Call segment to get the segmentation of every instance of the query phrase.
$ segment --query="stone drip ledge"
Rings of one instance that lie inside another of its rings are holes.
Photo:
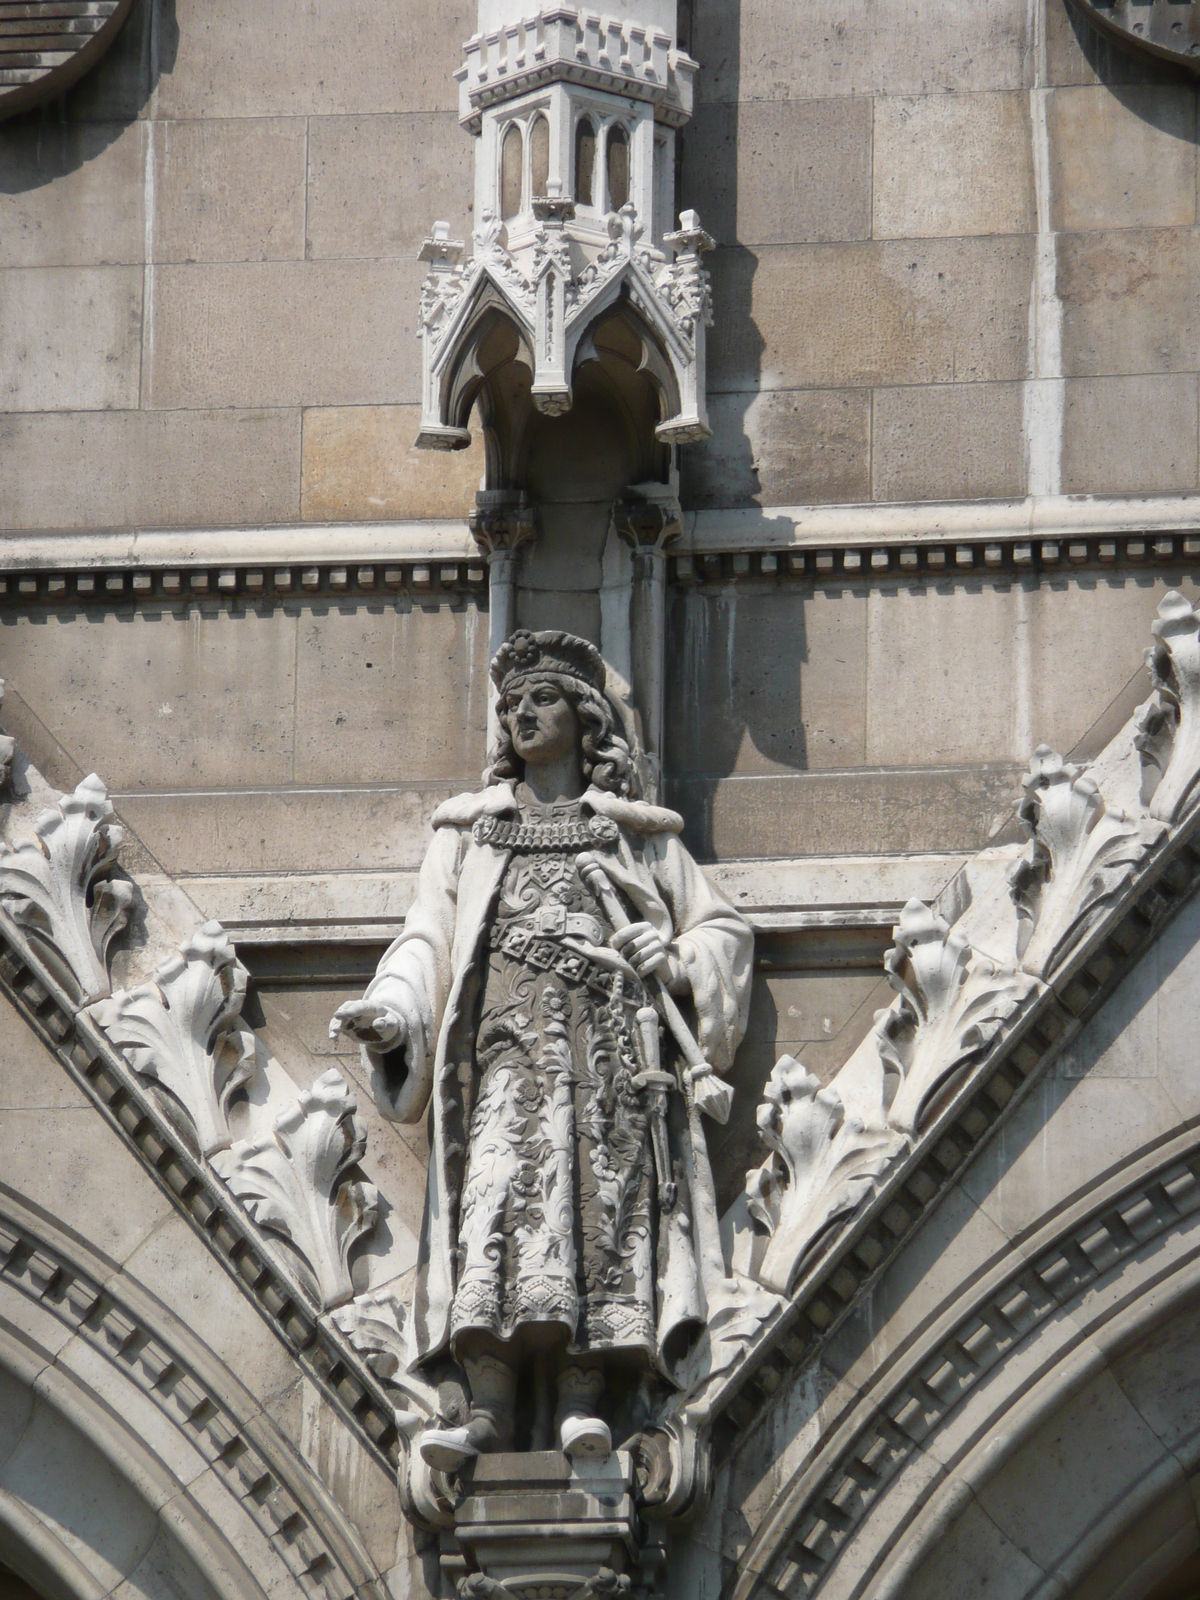
[[[119,1269],[65,1236],[10,1195],[0,1192],[0,1283],[42,1306],[135,1384],[192,1443],[259,1527],[311,1600],[386,1600],[386,1592],[355,1529],[254,1399],[202,1349],[189,1348],[163,1308],[135,1284],[120,1281]]]
[[[1200,1132],[1192,1127],[1083,1193],[1067,1211],[1013,1246],[1006,1256],[855,1399],[807,1468],[776,1501],[742,1557],[731,1600],[773,1600],[817,1594],[858,1529],[890,1486],[971,1393],[1052,1316],[1074,1306],[1133,1258],[1196,1226],[1200,1206]]]
[[[934,899],[971,857],[962,852],[907,856],[825,857],[720,862],[705,868],[714,883],[746,917],[757,934],[820,932],[845,928],[891,928],[908,898]],[[399,934],[416,891],[417,872],[377,872],[180,875],[178,881],[207,916],[219,920],[239,947],[319,941],[338,943],[390,940]]]
[[[386,1471],[394,1472],[401,1453],[393,1403],[328,1316],[323,1316],[318,1298],[284,1267],[278,1248],[272,1247],[229,1190],[191,1149],[87,1011],[60,985],[6,912],[0,909],[0,989],[126,1145],[142,1163],[346,1423]]]
[[[1186,535],[1054,538],[1033,540],[1026,535],[941,542],[867,543],[820,549],[701,549],[672,556],[669,576],[677,586],[712,585],[751,580],[778,581],[801,579],[819,582],[834,579],[963,577],[971,574],[994,575],[1053,574],[1082,569],[1142,569],[1168,563],[1177,568],[1200,568],[1200,531]]]
[[[242,565],[71,571],[58,568],[4,572],[0,577],[0,606],[33,607],[181,603],[204,600],[278,603],[348,597],[364,600],[376,598],[446,604],[487,598],[487,569],[483,564],[429,559],[415,562],[371,564]]]

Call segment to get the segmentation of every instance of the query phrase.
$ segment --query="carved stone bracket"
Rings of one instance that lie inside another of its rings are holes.
[[[114,814],[105,786],[94,773],[80,782],[73,794],[61,798],[56,808],[44,810],[33,823],[33,837],[21,838],[12,848],[0,842],[0,905],[37,941],[58,974],[85,1001],[107,995],[110,987],[106,953],[111,939],[127,922],[134,891],[131,883],[113,880],[124,830],[110,820]]]
[[[1006,969],[973,951],[963,934],[952,930],[947,922],[919,900],[909,900],[893,933],[896,943],[885,955],[884,967],[890,984],[901,996],[898,1006],[878,1014],[875,1038],[881,1059],[901,1080],[888,1112],[889,1123],[906,1134],[916,1133],[937,1091],[965,1066],[979,1057],[1038,989],[1037,981],[1025,973]]]
[[[376,1225],[378,1194],[374,1186],[348,1177],[346,1172],[364,1155],[366,1138],[354,1115],[357,1107],[340,1072],[331,1068],[275,1120],[273,1135],[253,1142],[240,1141],[213,1156],[212,1165],[259,1226],[287,1241],[314,1282],[320,1302],[326,1310],[349,1300],[353,1294],[348,1258],[355,1243]]]
[[[1019,806],[1019,815],[1032,841],[1030,855],[1017,864],[1010,877],[1011,892],[1021,920],[1018,952],[1024,971],[1045,977],[1057,967],[1080,939],[1101,907],[1116,895],[1135,868],[1165,835],[1165,825],[1144,817],[1129,817],[1124,810],[1110,811],[1095,781],[1080,766],[1069,764],[1048,746],[1040,745],[1022,782],[1026,794]]]
[[[469,517],[470,530],[481,552],[488,557],[509,556],[536,539],[537,529],[535,513],[525,493],[501,490],[477,492],[476,504]]]
[[[231,1143],[226,1111],[232,1095],[253,1076],[255,1056],[253,1036],[236,1028],[249,978],[221,924],[209,921],[154,973],[152,980],[130,992],[123,990],[92,1007],[92,1015],[114,1043],[124,1050],[136,1071],[161,1085],[187,1113],[194,1127],[201,1154],[209,1156]]]

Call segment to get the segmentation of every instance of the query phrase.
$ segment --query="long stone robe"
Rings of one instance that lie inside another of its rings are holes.
[[[510,785],[500,784],[447,801],[434,815],[434,834],[404,931],[386,953],[366,993],[405,1018],[407,1051],[371,1050],[380,1106],[399,1121],[416,1122],[431,1108],[429,1178],[409,1332],[411,1364],[431,1362],[449,1348],[460,1258],[459,1209],[463,1198],[469,1128],[480,1080],[475,1027],[488,961],[488,935],[513,852],[489,842],[479,819],[516,817],[518,805]],[[615,822],[618,836],[606,853],[611,877],[630,903],[631,913],[651,924],[680,960],[691,987],[698,1039],[715,1070],[727,1070],[746,1027],[754,939],[744,919],[714,890],[680,842],[681,820],[676,813],[592,788],[580,801],[581,814]],[[704,1299],[696,1277],[686,1163],[674,1162],[685,1188],[657,1242],[656,1363],[668,1375],[673,1332],[703,1317]],[[679,1131],[678,1107],[672,1107],[672,1127]]]

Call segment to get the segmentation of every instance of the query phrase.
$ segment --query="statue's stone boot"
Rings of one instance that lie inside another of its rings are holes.
[[[456,1426],[428,1428],[421,1434],[419,1444],[421,1456],[430,1467],[445,1472],[455,1472],[475,1456],[511,1449],[516,1391],[516,1370],[490,1353],[463,1358],[471,1391],[471,1408],[468,1423]]]
[[[604,1388],[603,1371],[569,1364],[559,1375],[557,1424],[561,1449],[568,1457],[593,1460],[607,1458],[613,1449],[610,1428],[596,1413]]]

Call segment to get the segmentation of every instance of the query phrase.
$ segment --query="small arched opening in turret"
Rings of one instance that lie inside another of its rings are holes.
[[[594,203],[597,143],[595,127],[590,117],[584,115],[577,124],[575,135],[575,199],[577,204],[591,207]]]
[[[502,220],[508,221],[517,216],[521,210],[523,185],[523,138],[520,126],[513,121],[506,130],[501,141],[501,160],[500,191]]]
[[[550,160],[550,132],[549,123],[545,115],[539,113],[532,122],[529,135],[531,179],[531,191],[534,198],[544,198],[547,194]]]
[[[608,132],[606,147],[606,170],[608,210],[619,211],[630,199],[630,144],[628,130],[621,123],[613,123]]]

